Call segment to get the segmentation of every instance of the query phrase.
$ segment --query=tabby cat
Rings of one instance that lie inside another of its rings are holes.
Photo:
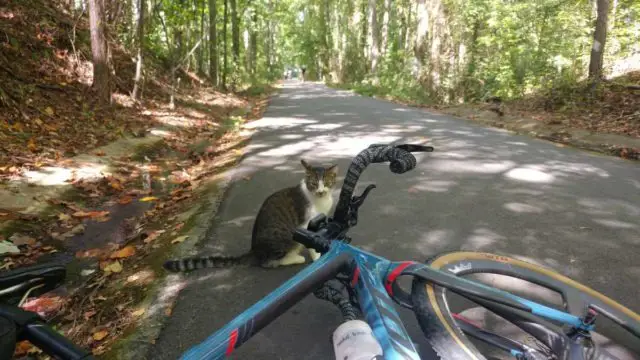
[[[254,222],[250,252],[235,257],[219,256],[200,257],[166,261],[164,265],[165,269],[173,272],[188,271],[203,268],[222,268],[238,266],[258,265],[271,268],[281,266],[305,263],[305,259],[302,254],[303,246],[293,240],[293,229],[298,228],[306,228],[311,218],[320,213],[328,214],[332,207],[333,203],[332,191],[336,183],[338,167],[334,165],[326,167],[312,166],[303,159],[300,161],[305,169],[305,175],[299,185],[279,190],[272,194],[264,201]],[[321,256],[314,249],[308,249],[311,258],[315,261]]]

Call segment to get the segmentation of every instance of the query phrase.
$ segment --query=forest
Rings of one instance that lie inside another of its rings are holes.
[[[158,0],[96,1],[74,3],[76,12],[88,11],[93,25],[104,17],[110,34],[128,47],[140,50],[136,77],[142,76],[144,65],[142,53],[148,52],[164,60],[174,69],[179,68],[205,76],[214,85],[223,89],[248,83],[270,82],[281,77],[285,66],[306,66],[310,80],[375,87],[392,95],[417,98],[429,103],[455,103],[478,100],[491,96],[519,98],[539,90],[562,89],[585,79],[610,79],[638,69],[640,65],[640,5],[634,0],[602,0],[584,1],[548,0],[522,1],[388,0],[315,0],[310,1],[244,0]],[[93,56],[98,76],[105,39],[104,30],[92,29]]]

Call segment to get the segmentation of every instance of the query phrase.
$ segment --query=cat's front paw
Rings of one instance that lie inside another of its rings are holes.
[[[315,261],[321,257],[321,254],[319,253],[314,249],[308,249],[309,251],[310,256],[313,261]]]

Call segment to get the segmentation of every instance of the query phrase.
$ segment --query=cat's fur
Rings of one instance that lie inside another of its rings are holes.
[[[186,271],[203,268],[222,268],[236,266],[259,265],[265,267],[274,267],[304,263],[305,259],[302,254],[303,246],[293,240],[293,232],[295,228],[306,228],[310,220],[319,213],[329,214],[333,204],[332,190],[335,186],[338,168],[336,164],[326,167],[311,166],[305,160],[300,160],[305,169],[305,176],[298,185],[277,191],[268,197],[261,206],[253,227],[251,248],[249,252],[236,257],[213,256],[166,261],[164,265],[165,269],[175,272]],[[314,249],[308,249],[311,258],[315,261],[321,256]]]

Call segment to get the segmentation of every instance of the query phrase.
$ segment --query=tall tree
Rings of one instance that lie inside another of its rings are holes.
[[[427,49],[427,35],[429,27],[429,15],[427,11],[426,0],[417,0],[417,28],[414,49],[415,56],[418,60],[418,64],[422,66],[425,61]]]
[[[251,19],[251,27],[249,31],[249,72],[251,76],[252,82],[255,81],[257,61],[257,51],[258,19],[258,12],[256,6],[254,5],[251,10],[252,10]]]
[[[139,97],[142,77],[143,61],[144,39],[144,24],[145,4],[146,0],[138,0],[138,4],[137,9],[138,13],[137,28],[137,34],[136,38],[137,46],[136,69],[134,81],[134,85],[132,93],[132,98],[137,100]]]
[[[218,86],[218,60],[217,33],[216,29],[217,21],[216,23],[217,10],[216,8],[217,4],[217,0],[209,0],[209,75],[214,86]]]
[[[206,0],[202,0],[200,8],[200,27],[199,38],[204,40],[205,36],[205,18]],[[206,50],[206,46],[201,45],[198,50],[198,57],[197,61],[198,65],[198,72],[202,74],[205,72],[205,61],[204,59]]]
[[[609,0],[597,0],[597,15],[595,29],[593,37],[593,44],[591,50],[589,70],[589,78],[593,80],[601,79],[603,66],[603,57],[607,34],[609,6]]]
[[[111,99],[111,85],[107,43],[105,31],[104,0],[89,0],[89,6],[90,28],[93,69],[93,82],[92,86],[96,93],[99,101],[105,103],[110,103]]]
[[[237,67],[239,66],[240,44],[240,33],[239,18],[237,12],[237,0],[229,0],[231,8],[232,35],[232,43],[233,61],[234,71],[237,71]]]
[[[377,70],[378,58],[380,52],[378,36],[377,13],[376,4],[377,6],[377,0],[368,0],[368,19],[367,46],[369,51],[368,58],[370,65],[370,72],[373,73]]]
[[[388,46],[388,42],[390,30],[389,23],[392,9],[391,4],[391,0],[384,0],[383,19],[381,34],[382,37],[380,50],[382,56],[386,55]]]
[[[228,61],[228,46],[227,42],[228,34],[227,36],[228,13],[228,4],[229,0],[224,0],[223,28],[223,58],[222,81],[222,89],[226,90],[227,81]]]

